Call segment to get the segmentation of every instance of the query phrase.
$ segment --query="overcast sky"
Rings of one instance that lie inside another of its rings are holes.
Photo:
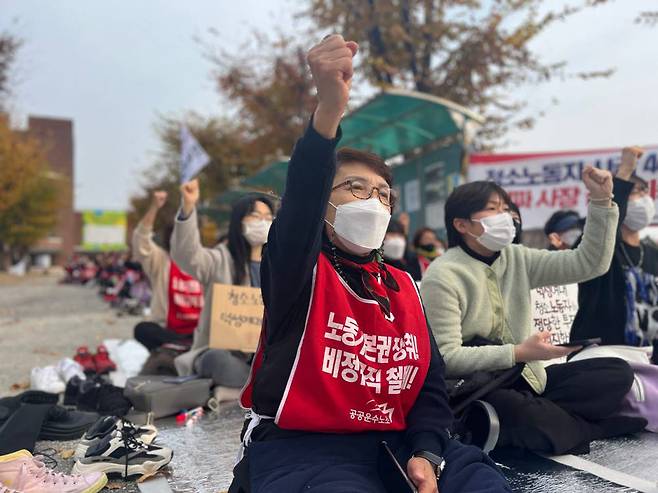
[[[298,27],[290,17],[300,4],[292,0],[206,0],[180,1],[169,0],[111,1],[66,0],[46,2],[41,0],[0,0],[0,30],[9,30],[25,40],[14,75],[16,85],[12,109],[17,116],[36,115],[61,117],[74,119],[76,172],[76,208],[127,209],[129,195],[137,190],[141,171],[152,163],[159,144],[152,126],[159,114],[180,114],[191,109],[207,115],[225,111],[209,76],[211,67],[195,39],[214,27],[227,47],[238,46],[251,39],[253,27],[269,31],[278,28],[291,32]],[[611,79],[586,82],[576,80],[558,81],[539,87],[522,88],[517,95],[528,100],[533,110],[547,112],[532,131],[513,133],[508,151],[555,150],[621,146],[629,143],[658,144],[658,98],[655,93],[658,86],[658,28],[639,27],[632,22],[638,12],[658,3],[654,0],[618,0],[611,5],[581,14],[552,28],[533,43],[536,49],[548,61],[567,60],[573,70],[594,70],[614,67],[618,70]]]

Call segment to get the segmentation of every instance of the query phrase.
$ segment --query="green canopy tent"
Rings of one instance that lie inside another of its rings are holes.
[[[341,124],[343,135],[340,145],[374,152],[386,159],[412,151],[451,136],[460,136],[460,141],[467,141],[474,131],[484,120],[481,116],[461,106],[444,99],[422,93],[398,90],[387,90],[378,94],[344,118]],[[287,171],[287,161],[277,161],[266,166],[253,175],[241,181],[241,185],[266,190],[270,190],[279,195],[283,193]]]
[[[257,189],[270,191],[279,196],[283,194],[287,174],[288,162],[287,160],[282,160],[267,165],[255,174],[242,180],[241,183],[244,186],[252,187]]]

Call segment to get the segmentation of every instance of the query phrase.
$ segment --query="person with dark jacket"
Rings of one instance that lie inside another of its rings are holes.
[[[406,258],[407,270],[416,281],[421,281],[424,274],[431,262],[442,255],[446,249],[444,242],[439,238],[433,229],[426,227],[422,227],[414,233],[412,244],[412,249],[407,252]]]
[[[621,165],[614,182],[614,194],[620,210],[620,216],[613,259],[607,272],[601,276],[579,285],[579,309],[572,326],[571,340],[600,337],[605,345],[657,346],[658,322],[658,250],[650,244],[640,240],[640,231],[650,224],[655,213],[654,202],[649,193],[647,183],[633,173],[643,150],[637,147],[623,148]],[[654,363],[658,356],[658,351],[654,349]]]
[[[395,200],[390,170],[378,155],[351,149],[334,150],[341,136],[339,124],[347,104],[356,44],[333,34],[309,51],[308,59],[318,95],[318,105],[307,131],[295,146],[289,165],[285,192],[280,209],[270,231],[261,266],[261,285],[265,307],[265,322],[249,380],[241,398],[242,406],[251,410],[243,431],[244,458],[238,463],[230,491],[340,493],[402,491],[378,473],[380,465],[383,472],[394,473],[391,462],[377,460],[385,441],[420,493],[438,493],[437,481],[442,493],[512,491],[496,466],[480,450],[451,441],[446,430],[453,424],[443,377],[444,363],[431,336],[417,289],[409,275],[383,263],[375,256],[383,241]]]

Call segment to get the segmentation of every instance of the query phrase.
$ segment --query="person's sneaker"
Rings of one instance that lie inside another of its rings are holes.
[[[84,369],[81,364],[69,358],[64,358],[57,363],[56,368],[61,378],[65,384],[69,382],[73,377],[77,377],[83,381],[86,377],[84,371]]]
[[[156,426],[148,425],[136,426],[130,422],[114,416],[104,416],[99,419],[85,434],[76,448],[75,453],[75,459],[84,458],[88,450],[103,440],[108,434],[120,434],[124,429],[134,437],[138,441],[148,445],[152,444],[158,433]]]
[[[169,464],[173,456],[173,451],[168,448],[155,445],[148,445],[140,442],[124,429],[118,432],[107,435],[96,444],[88,449],[85,457],[78,459],[73,468],[73,474],[85,474],[101,472],[113,477],[133,478],[139,476],[148,476],[152,475]]]
[[[104,473],[94,471],[80,475],[66,475],[62,473],[57,473],[48,468],[38,457],[34,457],[26,450],[22,450],[0,457],[0,483],[25,493],[96,493],[102,490],[108,480]]]
[[[87,346],[81,346],[76,350],[76,354],[73,359],[82,366],[84,372],[92,374],[97,372],[96,367],[93,356],[89,351]]]
[[[102,375],[116,370],[116,364],[110,359],[108,351],[104,345],[97,346],[97,353],[93,356],[93,360],[97,373]]]
[[[66,386],[58,372],[54,366],[47,366],[42,368],[36,367],[31,370],[30,383],[31,390],[38,390],[49,393],[58,394],[65,392]]]

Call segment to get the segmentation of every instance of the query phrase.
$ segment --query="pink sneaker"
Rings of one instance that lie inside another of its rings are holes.
[[[11,454],[0,456],[0,483],[18,490],[22,493],[97,493],[107,484],[107,477],[102,473],[94,473],[82,475],[68,475],[57,473],[46,467],[44,463],[40,461],[38,457],[34,457],[25,449]]]

